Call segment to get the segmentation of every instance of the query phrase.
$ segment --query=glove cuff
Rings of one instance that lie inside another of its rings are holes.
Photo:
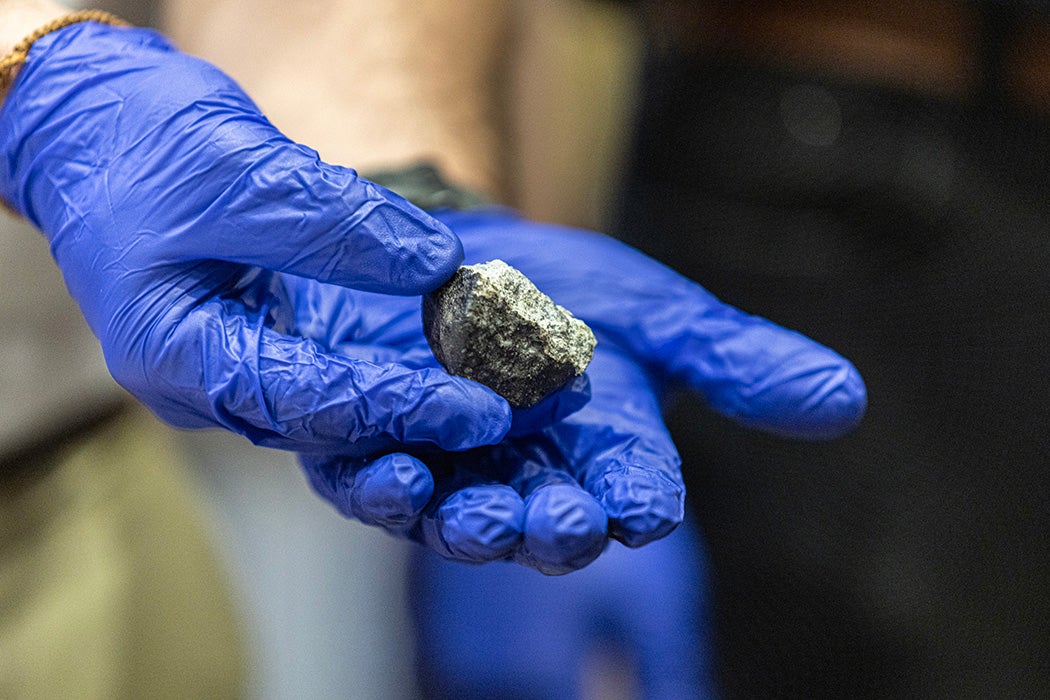
[[[24,38],[7,54],[0,59],[0,96],[4,93],[13,83],[19,69],[26,60],[29,52],[35,42],[44,36],[58,30],[77,23],[91,21],[114,26],[132,26],[128,22],[110,13],[99,10],[83,10],[69,13],[61,16],[36,29]]]
[[[459,211],[492,207],[494,203],[477,193],[454,184],[447,181],[436,166],[427,162],[420,162],[402,168],[364,173],[363,177],[394,192],[421,209],[430,212],[443,209],[449,209]]]

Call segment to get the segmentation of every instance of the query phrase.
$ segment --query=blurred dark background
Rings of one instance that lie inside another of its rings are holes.
[[[1050,695],[1050,596],[1047,420],[1050,256],[1050,42],[1046,13],[1018,3],[887,2],[694,3],[656,2],[634,128],[615,225],[616,233],[706,286],[725,301],[808,334],[854,361],[869,385],[869,414],[857,433],[830,444],[804,444],[745,432],[690,401],[680,403],[670,416],[695,509],[711,549],[721,679],[729,697],[1041,697]]]

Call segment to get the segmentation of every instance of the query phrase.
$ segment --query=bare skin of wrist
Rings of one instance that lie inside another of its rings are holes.
[[[44,25],[50,21],[70,11],[53,0],[0,0],[0,55],[5,55],[19,42],[34,30]]]
[[[0,0],[0,56],[6,55],[24,38],[38,28],[67,13],[68,9],[51,0]],[[0,93],[0,101],[7,94]]]
[[[307,3],[291,3],[286,0],[169,0],[165,6],[164,29],[181,49],[211,61],[237,79],[277,127],[292,138],[317,149],[326,161],[351,166],[361,171],[396,166],[423,159],[434,161],[454,180],[497,197],[502,194],[499,174],[500,142],[497,128],[496,79],[510,17],[507,3],[490,0],[317,0]]]

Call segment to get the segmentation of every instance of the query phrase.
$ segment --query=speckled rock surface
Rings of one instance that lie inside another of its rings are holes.
[[[537,289],[521,272],[499,260],[461,267],[447,283],[423,298],[424,331],[434,354],[447,371],[487,385],[517,407],[532,406],[583,372],[592,358],[596,337],[586,325]]]

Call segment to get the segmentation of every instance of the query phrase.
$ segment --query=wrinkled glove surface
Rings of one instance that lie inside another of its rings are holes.
[[[185,428],[221,426],[265,445],[307,452],[342,451],[364,456],[391,444],[422,444],[455,451],[499,440],[511,424],[509,406],[487,389],[432,369],[412,370],[396,363],[368,364],[330,353],[313,341],[290,333],[280,317],[300,300],[285,296],[277,271],[367,291],[416,295],[440,285],[462,261],[462,246],[448,229],[400,198],[357,177],[352,170],[322,163],[315,152],[289,140],[271,125],[235,83],[211,65],[180,53],[156,32],[82,22],[37,40],[0,112],[0,196],[44,232],[67,285],[101,343],[112,375],[167,422]]]
[[[661,401],[668,387],[681,386],[701,394],[713,408],[748,426],[800,439],[830,439],[855,427],[866,408],[866,392],[859,374],[846,359],[809,339],[722,304],[703,289],[637,251],[601,234],[527,221],[509,210],[439,211],[438,216],[464,243],[467,264],[500,258],[523,271],[545,293],[591,326],[599,340],[587,374],[591,399],[584,405],[572,398],[587,387],[569,388],[538,407],[553,423],[515,416],[515,428],[499,445],[456,454],[393,453],[375,461],[350,457],[306,457],[303,464],[315,488],[345,513],[421,541],[447,558],[470,562],[510,559],[553,575],[581,568],[597,557],[611,537],[635,548],[668,534],[683,518],[684,494],[679,458],[661,418]],[[367,304],[369,311],[384,310],[372,321],[355,314],[355,327],[324,326],[341,334],[315,337],[324,345],[345,353],[364,352],[375,362],[394,350],[402,360],[420,367],[435,366],[423,336],[417,304],[385,296]],[[344,292],[315,284],[300,294],[313,294],[320,318],[335,316]]]

